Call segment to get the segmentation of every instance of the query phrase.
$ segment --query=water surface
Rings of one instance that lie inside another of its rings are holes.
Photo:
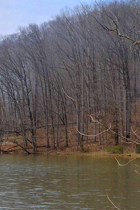
[[[136,160],[125,167],[119,167],[114,158],[103,158],[88,156],[57,156],[53,157],[41,156],[18,156],[2,155],[0,158],[0,209],[37,210],[47,209],[51,210],[102,210],[113,209],[111,203],[107,200],[106,191],[110,198],[120,209],[133,210],[140,210],[140,176],[134,172],[135,169],[140,172],[140,168],[136,168],[135,164],[140,164],[140,159]],[[120,162],[124,163],[128,161],[128,159],[120,159]]]

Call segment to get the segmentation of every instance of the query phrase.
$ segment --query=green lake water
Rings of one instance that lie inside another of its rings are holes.
[[[4,209],[33,210],[87,210],[111,210],[113,207],[107,198],[106,191],[113,203],[122,210],[140,210],[140,176],[134,172],[135,169],[140,172],[140,168],[136,167],[135,164],[140,165],[140,159],[135,160],[125,167],[119,167],[113,157],[103,158],[88,156],[54,156],[50,157],[44,156],[22,156],[2,155],[0,158],[0,209],[6,210]],[[131,159],[119,158],[121,163],[126,163]]]

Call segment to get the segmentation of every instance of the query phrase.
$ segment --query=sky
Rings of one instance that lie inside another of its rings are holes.
[[[68,8],[72,9],[81,3],[84,4],[91,4],[92,0],[0,0],[0,36],[3,36],[13,34],[18,32],[19,27],[25,27],[32,23],[40,24],[46,21],[52,20],[55,16],[60,14],[60,13],[63,9]]]

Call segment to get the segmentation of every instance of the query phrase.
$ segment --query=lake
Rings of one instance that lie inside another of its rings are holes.
[[[135,169],[140,172],[140,168],[136,167],[135,164],[140,165],[140,159],[135,160],[125,167],[119,167],[113,157],[106,157],[102,158],[90,156],[79,155],[75,156],[71,155],[67,156],[54,156],[50,157],[46,156],[33,156],[31,155],[27,156],[3,155],[0,158],[0,209],[6,210],[4,209],[33,210],[52,210],[100,210],[113,209],[112,205],[107,198],[106,191],[113,203],[122,210],[133,210],[131,209],[140,210],[140,176],[134,172]],[[121,163],[126,163],[131,159],[125,158],[118,158]]]

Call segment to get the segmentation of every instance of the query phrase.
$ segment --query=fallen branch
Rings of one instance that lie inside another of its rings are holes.
[[[14,141],[15,145],[16,143],[17,145],[18,146],[24,150],[26,152],[28,153],[26,154],[31,154],[28,150],[21,145],[16,141]]]

